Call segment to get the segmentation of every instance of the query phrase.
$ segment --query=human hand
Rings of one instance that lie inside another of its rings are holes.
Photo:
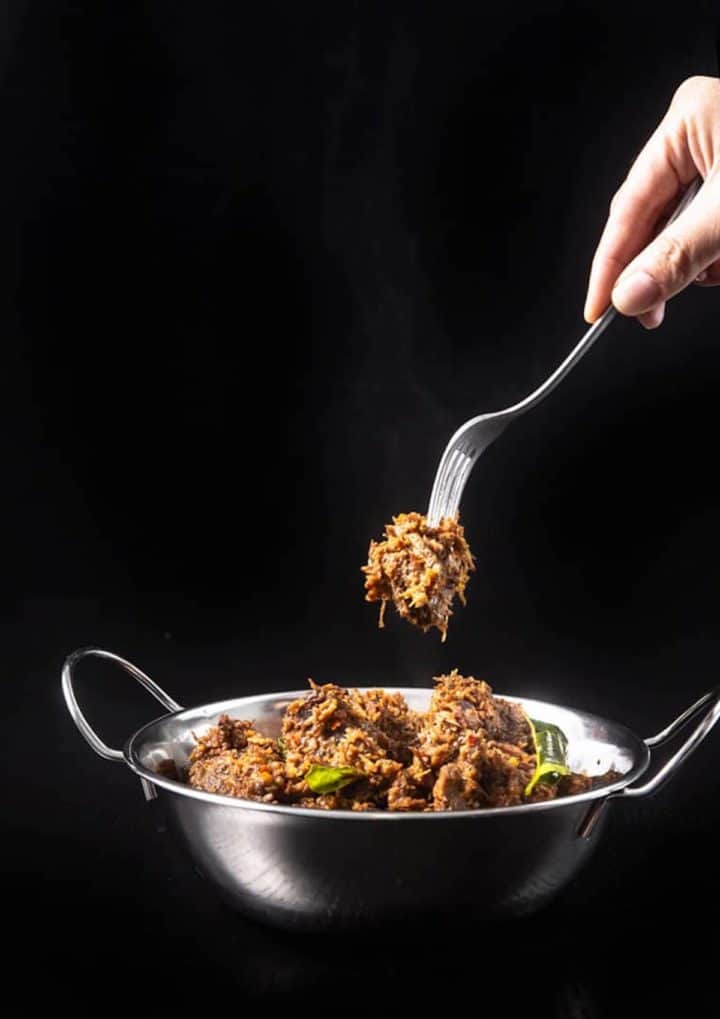
[[[623,315],[634,316],[648,329],[656,328],[663,321],[666,301],[694,281],[704,286],[720,285],[720,79],[696,76],[681,83],[665,116],[641,152],[611,202],[609,217],[593,260],[584,313],[588,323],[597,320],[611,302]],[[694,201],[670,226],[664,227],[683,189],[699,174],[705,181]]]

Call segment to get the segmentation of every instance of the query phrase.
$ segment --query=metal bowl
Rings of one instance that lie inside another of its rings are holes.
[[[70,654],[63,667],[62,686],[70,714],[87,741],[101,757],[124,762],[139,776],[147,799],[162,799],[172,829],[179,835],[200,869],[234,906],[259,920],[286,928],[314,930],[404,919],[416,913],[464,911],[500,915],[521,915],[540,908],[578,871],[598,842],[607,803],[612,799],[643,796],[656,791],[711,730],[720,715],[720,690],[706,694],[654,738],[643,740],[622,725],[588,713],[525,698],[521,701],[531,716],[557,724],[567,734],[571,769],[597,775],[613,768],[623,775],[614,784],[580,795],[519,806],[451,812],[328,811],[261,803],[202,792],[168,776],[174,768],[183,769],[197,736],[216,723],[221,713],[252,720],[266,735],[277,735],[285,706],[307,690],[240,698],[184,709],[135,666],[110,652],[88,647]],[[85,656],[97,656],[117,663],[151,692],[171,712],[146,725],[129,738],[122,752],[108,747],[92,729],[79,708],[73,689],[73,668]],[[702,713],[702,719],[684,744],[648,782],[630,787],[648,769],[652,749],[672,738],[686,723]],[[422,711],[428,707],[431,689],[399,688],[411,708]]]

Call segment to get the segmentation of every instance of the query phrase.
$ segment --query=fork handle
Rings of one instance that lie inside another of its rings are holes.
[[[550,393],[589,350],[618,314],[611,304],[602,315],[587,331],[579,342],[552,374],[535,390],[518,403],[504,411],[509,417],[527,411],[536,405]],[[693,201],[702,183],[701,178],[696,178],[687,188],[668,221],[666,226],[677,219]]]

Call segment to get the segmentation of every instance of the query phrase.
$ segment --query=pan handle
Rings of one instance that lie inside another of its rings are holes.
[[[62,672],[62,689],[69,712],[77,727],[87,742],[98,755],[108,760],[123,761],[123,751],[111,748],[99,737],[87,720],[79,706],[74,692],[73,679],[74,670],[79,661],[86,657],[93,656],[103,658],[114,662],[127,672],[143,686],[165,707],[172,712],[182,710],[181,706],[144,673],[131,663],[115,654],[105,650],[90,647],[76,650],[66,658]]]
[[[622,798],[636,798],[654,793],[668,780],[701,743],[720,718],[720,689],[707,693],[658,734],[645,740],[647,747],[651,750],[668,742],[692,720],[702,712],[702,720],[676,752],[650,780],[640,786],[626,787],[594,802],[585,816],[578,831],[579,836],[586,839],[590,837],[605,807],[610,800]]]

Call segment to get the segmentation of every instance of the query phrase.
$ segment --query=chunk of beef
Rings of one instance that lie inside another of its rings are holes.
[[[455,670],[449,674],[437,677],[428,712],[424,717],[417,739],[418,751],[432,768],[437,768],[454,759],[467,732],[473,731],[483,738],[512,743],[528,753],[532,750],[532,733],[524,712],[520,706],[493,696],[491,687],[485,681],[463,676]]]
[[[383,806],[387,789],[402,768],[402,757],[407,757],[407,750],[397,740],[392,738],[368,717],[363,698],[357,691],[347,690],[333,684],[313,685],[310,695],[292,702],[285,711],[282,732],[289,795],[305,798],[312,793],[304,779],[313,764],[355,768],[367,781],[378,804]]]
[[[256,732],[249,722],[230,719],[227,715],[222,715],[215,726],[202,736],[191,753],[188,779],[190,786],[209,792],[269,802],[281,802],[286,784],[285,766],[275,741]]]
[[[524,791],[534,772],[534,757],[515,745],[483,740],[474,733],[467,733],[460,744],[456,758],[451,762],[442,766],[433,790],[433,803],[436,810],[474,809],[481,807],[495,807],[512,805],[523,801]]]
[[[367,565],[362,568],[365,575],[366,601],[381,601],[379,627],[384,625],[385,604],[392,602],[400,616],[424,630],[436,627],[445,641],[452,604],[456,595],[465,603],[465,590],[474,562],[462,528],[456,518],[445,518],[436,526],[429,525],[425,516],[412,512],[394,517],[391,524],[386,525],[384,539],[378,542],[371,541]]]
[[[391,693],[378,689],[357,692],[357,696],[368,719],[382,731],[388,738],[394,754],[404,760],[409,761],[413,758],[407,752],[407,748],[419,731],[422,719],[419,713],[410,709],[401,693]]]

